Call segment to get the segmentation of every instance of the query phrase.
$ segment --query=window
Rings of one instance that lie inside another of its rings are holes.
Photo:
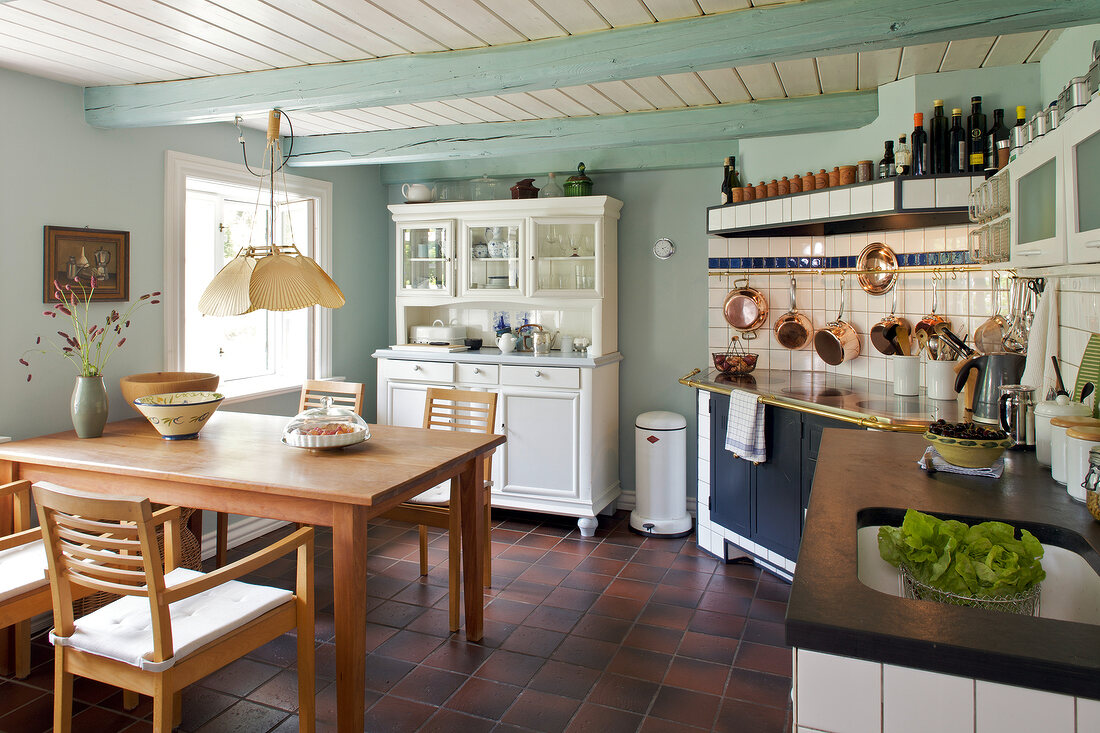
[[[210,317],[199,314],[196,303],[215,273],[252,239],[252,244],[262,244],[269,225],[269,203],[266,196],[258,197],[259,180],[237,165],[169,152],[166,157],[165,315],[167,369],[216,372],[222,378],[219,389],[231,398],[255,397],[299,389],[304,379],[328,376],[331,370],[330,311],[318,307],[288,312],[260,311],[234,317]],[[303,254],[309,255],[329,271],[331,256],[330,231],[331,183],[286,175],[287,197],[279,190],[276,203],[275,243],[293,242]]]

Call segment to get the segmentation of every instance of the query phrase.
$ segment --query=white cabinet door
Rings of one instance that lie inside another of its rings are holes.
[[[501,390],[498,406],[498,420],[508,441],[501,447],[500,474],[494,473],[494,492],[532,496],[572,498],[579,498],[580,393],[573,391],[507,389]]]
[[[424,422],[424,413],[426,398],[426,391],[429,387],[454,388],[450,385],[415,383],[396,381],[387,381],[386,401],[387,417],[384,424],[406,427],[422,427]]]
[[[1032,142],[1017,159],[1010,163],[1011,197],[1011,245],[1010,264],[1015,267],[1031,267],[1059,265],[1065,263],[1065,183],[1063,171],[1064,161],[1061,138],[1051,133]]]
[[[1097,204],[1100,199],[1100,103],[1094,100],[1078,111],[1056,130],[1064,137],[1067,246],[1067,262],[1072,263],[1091,263],[1100,262],[1100,208]]]

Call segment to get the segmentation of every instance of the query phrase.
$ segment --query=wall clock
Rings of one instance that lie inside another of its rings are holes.
[[[656,257],[663,260],[669,259],[676,251],[675,245],[669,238],[661,238],[656,241],[653,246],[653,252]]]

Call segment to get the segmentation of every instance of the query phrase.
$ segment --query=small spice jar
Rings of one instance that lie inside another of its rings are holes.
[[[815,189],[825,189],[829,187],[829,176],[825,169],[821,169],[818,173],[814,175],[815,183]]]
[[[1100,427],[1075,426],[1067,429],[1065,449],[1066,459],[1066,483],[1067,491],[1072,498],[1083,503],[1086,499],[1085,489],[1083,485],[1089,470],[1089,456],[1091,448],[1100,446]]]
[[[778,195],[788,195],[790,192],[790,183],[789,179],[785,175],[778,182]]]
[[[796,174],[791,178],[789,180],[789,191],[791,194],[800,193],[802,190],[802,179],[800,175]]]
[[[760,200],[768,197],[767,186],[762,180],[755,186],[756,199]]]
[[[742,201],[744,192],[743,188],[739,187],[730,189],[732,190],[729,193],[729,203],[738,203]]]
[[[768,198],[777,196],[779,192],[778,187],[778,181],[774,179],[768,183],[766,189]]]
[[[815,190],[816,184],[816,178],[814,174],[808,171],[805,176],[802,177],[802,191],[807,192]]]
[[[873,174],[873,163],[869,160],[862,160],[857,162],[856,167],[856,178],[857,182],[864,182],[872,180]]]
[[[856,166],[852,165],[839,166],[839,175],[840,185],[850,185],[856,182]]]
[[[835,187],[840,185],[840,176],[839,167],[834,167],[834,169],[828,173],[829,185],[831,187]]]
[[[742,201],[750,201],[755,199],[755,186],[749,185],[742,188]]]

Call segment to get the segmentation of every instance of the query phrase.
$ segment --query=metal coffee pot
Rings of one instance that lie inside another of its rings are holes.
[[[1035,445],[1034,388],[1026,385],[1010,384],[1000,386],[999,409],[999,419],[1001,427],[1013,442],[1011,449],[1022,450],[1033,449]]]
[[[1008,353],[992,353],[973,358],[961,365],[954,385],[957,392],[963,392],[966,387],[968,379],[972,372],[976,372],[976,380],[972,400],[967,405],[967,409],[972,409],[974,422],[996,425],[1000,422],[999,400],[1001,386],[1019,384],[1023,371],[1026,358],[1024,354]]]

